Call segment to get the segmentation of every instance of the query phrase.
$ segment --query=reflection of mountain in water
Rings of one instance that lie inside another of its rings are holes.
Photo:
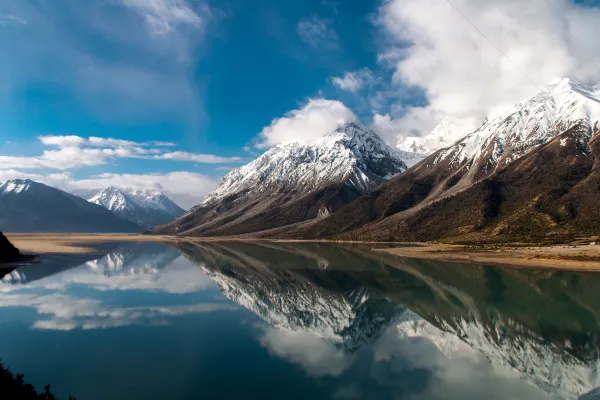
[[[152,243],[141,242],[137,243],[110,244],[101,246],[100,257],[98,253],[75,255],[44,255],[39,263],[20,266],[9,271],[0,281],[4,284],[24,284],[41,280],[84,265],[96,272],[108,277],[120,275],[147,275],[156,273],[170,264],[180,255],[177,250]]]
[[[101,258],[90,261],[86,263],[89,268],[106,276],[127,275],[142,275],[155,274],[173,262],[180,255],[178,251],[167,247],[158,246],[154,243],[141,242],[124,244],[119,246],[111,252]]]
[[[284,330],[309,332],[351,351],[378,338],[396,316],[402,312],[403,306],[392,302],[380,293],[362,285],[360,281],[339,274],[335,271],[323,270],[325,260],[312,253],[290,253],[284,254],[287,265],[281,268],[278,250],[260,246],[260,250],[275,255],[272,259],[247,252],[245,248],[231,248],[214,245],[188,244],[181,244],[181,249],[186,255],[202,265],[203,271],[217,283],[226,297],[256,313],[271,325]],[[256,246],[249,245],[250,250]]]
[[[216,282],[227,297],[253,311],[274,327],[285,330],[310,332],[352,351],[375,341],[388,329],[394,330],[400,337],[423,337],[429,339],[449,358],[464,356],[467,350],[474,349],[486,356],[494,366],[514,371],[524,380],[561,399],[575,398],[594,389],[599,383],[598,359],[600,276],[588,274],[515,270],[404,260],[368,252],[331,246],[310,244],[187,243],[180,245],[180,250],[189,258],[200,264],[207,274]]]

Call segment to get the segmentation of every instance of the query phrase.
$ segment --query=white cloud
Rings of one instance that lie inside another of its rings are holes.
[[[155,156],[156,159],[184,161],[206,163],[223,163],[241,161],[240,157],[224,157],[213,155],[192,153],[180,151],[176,151]]]
[[[398,121],[392,121],[397,133],[429,133],[442,118],[451,115],[459,125],[472,127],[490,113],[503,109],[539,91],[525,77],[446,2],[434,0],[392,0],[384,2],[379,11],[377,21],[387,35],[389,44],[379,57],[382,62],[391,64],[395,71],[393,81],[401,92],[405,86],[416,86],[423,90],[429,103],[426,107],[408,107]],[[544,85],[557,77],[569,77],[586,82],[597,83],[600,79],[600,48],[594,38],[600,37],[600,9],[575,4],[567,0],[545,0],[517,1],[491,0],[487,1],[454,1],[455,5],[493,42],[538,85]]]
[[[8,20],[16,23],[22,25],[27,25],[28,23],[28,21],[24,19],[14,15],[10,15],[10,14],[6,16],[6,20]]]
[[[313,47],[326,48],[334,48],[338,46],[339,39],[336,31],[331,26],[331,21],[314,16],[310,19],[305,19],[300,21],[297,26],[297,32],[301,39]]]
[[[12,179],[29,179],[73,193],[83,195],[87,194],[91,191],[106,188],[110,186],[128,188],[153,189],[161,191],[184,209],[188,209],[195,205],[218,185],[218,181],[210,177],[200,174],[186,171],[163,173],[139,174],[105,174],[95,175],[85,179],[77,179],[68,173],[50,174],[28,173],[12,169],[0,170],[0,181]]]
[[[264,327],[260,341],[261,345],[268,349],[270,353],[300,366],[304,368],[309,375],[316,376],[338,376],[351,366],[354,360],[353,356],[347,353],[341,348],[337,348],[335,344],[313,334],[308,332],[282,330],[271,327]]]
[[[371,84],[375,81],[375,77],[369,68],[364,68],[357,71],[353,71],[345,72],[344,77],[336,77],[332,78],[332,83],[336,86],[343,90],[346,90],[355,93],[362,88]]]
[[[168,318],[193,313],[207,313],[219,311],[232,311],[238,308],[230,304],[220,303],[200,303],[185,305],[163,306],[113,307],[95,299],[79,298],[60,293],[48,294],[33,294],[14,292],[16,293],[3,293],[0,299],[0,307],[27,307],[35,309],[38,315],[44,317],[34,321],[32,328],[44,330],[98,329],[119,327],[131,325],[168,324]]]
[[[89,166],[105,165],[108,161],[120,158],[141,158],[165,160],[173,160],[206,163],[224,163],[241,161],[239,157],[224,157],[213,155],[175,151],[167,152],[164,148],[174,146],[174,143],[153,141],[147,142],[139,142],[110,138],[91,137],[87,138],[72,135],[68,136],[54,136],[50,135],[37,138],[46,146],[58,147],[58,150],[45,150],[41,156],[27,157],[0,156],[0,169],[37,169],[41,168],[62,169],[70,169]]]
[[[289,111],[284,117],[273,120],[269,126],[264,128],[259,135],[256,147],[263,148],[278,144],[297,142],[304,143],[309,142],[334,131],[341,124],[356,120],[354,113],[341,102],[334,100],[329,100],[321,98],[310,99],[306,105],[300,109]]]
[[[197,12],[191,8],[185,0],[122,0],[124,5],[133,9],[143,16],[154,34],[163,34],[172,30],[175,25],[185,25],[200,29],[204,28],[205,22],[211,15],[210,9],[205,5],[201,5],[200,12]]]

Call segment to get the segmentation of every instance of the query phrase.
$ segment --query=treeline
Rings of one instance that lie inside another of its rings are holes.
[[[0,398],[15,400],[58,400],[50,391],[50,385],[46,385],[43,393],[37,393],[33,385],[25,382],[23,374],[19,374],[13,375],[9,368],[5,367],[0,361]],[[69,396],[69,400],[75,400],[74,396]]]

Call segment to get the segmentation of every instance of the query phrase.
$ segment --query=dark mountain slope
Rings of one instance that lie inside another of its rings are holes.
[[[121,219],[103,207],[90,203],[83,199],[52,187],[28,180],[12,180],[0,184],[0,229],[7,232],[53,232],[58,233],[67,232],[104,233],[130,233],[142,231],[139,226],[131,222]]]

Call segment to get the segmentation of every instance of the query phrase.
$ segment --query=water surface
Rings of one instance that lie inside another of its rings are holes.
[[[180,243],[175,248],[153,243],[103,244],[104,254],[47,258],[43,264],[4,270],[0,290],[0,358],[14,371],[19,371],[40,390],[47,382],[62,399],[72,394],[79,399],[316,398],[333,399],[562,399],[591,398],[593,389],[599,386],[600,274],[521,270],[402,259],[352,248],[321,244],[237,243]]]

